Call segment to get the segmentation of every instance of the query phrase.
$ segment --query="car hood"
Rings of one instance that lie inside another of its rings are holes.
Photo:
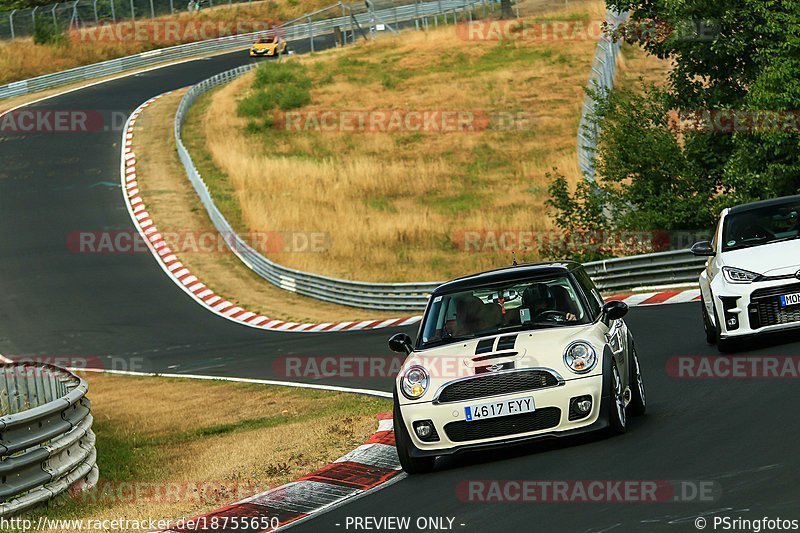
[[[405,362],[397,377],[402,376],[409,367],[416,365],[422,366],[428,371],[431,383],[428,390],[420,400],[431,400],[437,389],[446,383],[458,379],[476,376],[485,366],[513,364],[513,369],[534,368],[545,368],[553,371],[565,380],[587,377],[572,372],[563,361],[564,350],[572,341],[581,340],[590,342],[596,349],[599,362],[602,357],[605,341],[599,324],[584,325],[493,335],[412,353]],[[588,375],[593,375],[603,372],[600,363]],[[506,345],[498,349],[498,337]]]
[[[722,253],[721,257],[723,266],[728,266],[742,269],[767,276],[794,275],[800,268],[800,239],[796,239],[737,250]]]
[[[254,44],[252,47],[253,50],[262,51],[271,49],[276,47],[277,45],[274,43],[266,43],[264,44]]]

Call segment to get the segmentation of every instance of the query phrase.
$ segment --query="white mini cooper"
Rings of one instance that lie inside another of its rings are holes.
[[[466,450],[510,444],[543,437],[566,436],[600,429],[620,434],[626,430],[627,414],[636,415],[645,413],[645,393],[633,339],[622,318],[628,310],[625,303],[613,301],[605,304],[591,279],[579,263],[568,262],[518,265],[458,279],[440,286],[431,294],[415,345],[407,334],[397,334],[389,340],[390,349],[408,355],[396,379],[394,395],[394,424],[397,449],[403,469],[410,474],[432,471],[436,457]]]
[[[736,340],[746,336],[793,328],[800,328],[800,195],[736,206],[722,211],[712,242],[698,242],[692,248],[692,253],[709,258],[699,280],[702,299],[703,323],[708,343],[717,344],[721,351],[727,351]]]

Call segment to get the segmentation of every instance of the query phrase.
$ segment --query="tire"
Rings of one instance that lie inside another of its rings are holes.
[[[708,314],[704,300],[701,295],[701,310],[703,319],[703,323],[707,344],[713,345],[717,343],[717,327],[711,323]]]
[[[612,390],[611,405],[609,411],[609,434],[616,435],[625,434],[627,427],[627,418],[624,400],[624,389],[620,375],[615,360],[611,361],[611,378]]]
[[[627,408],[630,415],[635,416],[640,416],[646,414],[646,396],[637,352],[633,346],[631,350],[632,355],[630,358],[630,372],[629,370],[630,379],[631,399]]]
[[[435,457],[412,457],[409,452],[413,448],[413,444],[404,424],[395,392],[395,399],[393,411],[393,423],[396,447],[401,466],[405,472],[411,475],[429,473],[434,469],[435,463]]]
[[[721,338],[721,328],[717,327],[715,330],[715,343],[720,353],[727,353],[733,350],[733,341],[729,339],[725,339]],[[715,311],[715,315],[717,319],[717,323],[720,324],[718,314],[717,316]]]

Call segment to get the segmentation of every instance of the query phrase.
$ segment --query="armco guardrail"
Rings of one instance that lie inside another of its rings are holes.
[[[63,369],[48,364],[20,362],[0,365],[0,513],[2,517],[14,515],[53,498],[79,481],[89,488],[97,482],[98,474],[96,463],[95,437],[91,428],[93,420],[90,411],[90,403],[86,395],[88,387],[86,381]]]
[[[210,218],[232,251],[252,270],[270,283],[286,290],[321,300],[361,308],[383,310],[424,310],[429,294],[441,282],[397,283],[370,283],[337,279],[291,269],[271,261],[252,248],[238,236],[214,203],[210,193],[181,139],[181,128],[189,109],[198,97],[212,89],[226,83],[250,70],[251,64],[212,77],[191,88],[182,99],[175,117],[174,130],[178,153],[189,179],[200,198]],[[696,281],[704,260],[696,257],[687,251],[676,251],[643,255],[588,263],[585,266],[602,291]]]
[[[80,81],[95,79],[165,62],[178,60],[221,51],[247,47],[260,35],[275,32],[288,41],[309,40],[313,51],[315,37],[332,34],[336,27],[355,38],[356,30],[360,32],[376,23],[389,24],[418,19],[424,17],[452,13],[473,6],[494,7],[492,0],[446,0],[431,2],[418,1],[409,3],[402,0],[387,1],[375,2],[376,9],[367,9],[364,3],[338,3],[323,9],[302,16],[267,31],[236,35],[164,48],[33,78],[0,86],[0,100],[56,87]],[[342,16],[313,21],[314,17],[326,17],[335,10],[342,12]]]
[[[594,112],[596,100],[588,93],[585,98],[578,129],[578,163],[584,178],[590,181],[595,181],[595,163],[596,144],[599,130],[590,117]],[[609,36],[604,34],[597,44],[588,85],[589,89],[603,92],[613,88],[620,46],[620,42],[612,40]],[[609,10],[606,15],[606,23],[611,28],[615,28],[628,18],[628,13],[619,14]]]
[[[586,263],[586,269],[601,290],[609,291],[642,287],[684,283],[696,283],[700,273],[706,263],[706,258],[693,256],[689,250],[679,250],[633,256]]]

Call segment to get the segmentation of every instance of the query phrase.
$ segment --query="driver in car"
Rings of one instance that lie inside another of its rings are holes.
[[[573,312],[568,309],[560,309],[556,298],[551,291],[559,289],[566,291],[563,287],[553,287],[552,289],[545,284],[541,283],[534,283],[525,289],[522,296],[522,307],[530,310],[530,314],[534,321],[550,320],[547,315],[563,315],[565,321],[576,321],[577,317]]]

